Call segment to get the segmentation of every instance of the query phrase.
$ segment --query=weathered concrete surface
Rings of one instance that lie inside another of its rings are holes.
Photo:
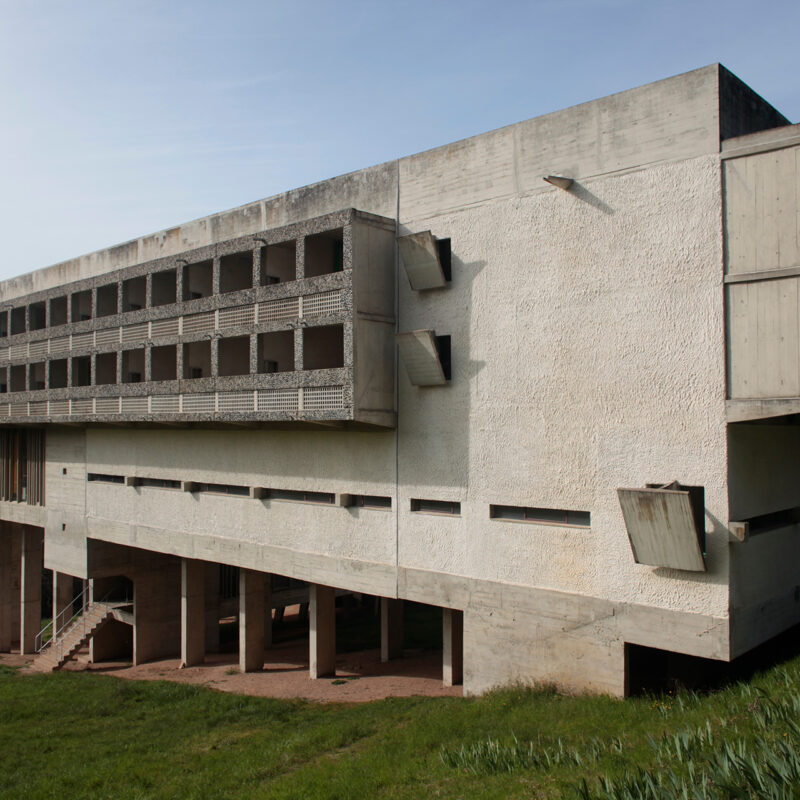
[[[266,610],[265,599],[265,573],[240,568],[239,575],[239,665],[242,672],[260,671],[264,663]]]
[[[188,559],[181,559],[181,664],[186,667],[203,663],[205,655],[206,606],[205,592],[206,584],[206,563]]]
[[[312,583],[309,587],[309,653],[310,675],[312,679],[335,675],[336,643],[335,588]]]

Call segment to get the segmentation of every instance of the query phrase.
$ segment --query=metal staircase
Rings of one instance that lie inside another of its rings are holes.
[[[36,654],[32,666],[35,670],[45,672],[58,670],[80,650],[102,626],[112,619],[119,618],[118,604],[94,601],[89,601],[88,586],[77,596],[36,636],[35,643]],[[82,609],[76,614],[73,610],[77,608]]]

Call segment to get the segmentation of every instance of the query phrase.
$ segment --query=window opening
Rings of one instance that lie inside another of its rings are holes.
[[[304,273],[306,278],[314,277],[342,271],[344,267],[343,240],[343,230],[342,228],[306,237],[305,242],[305,268]]]
[[[296,280],[296,241],[292,241],[271,245],[267,245],[261,248],[260,282],[262,286],[272,285],[278,283]]]

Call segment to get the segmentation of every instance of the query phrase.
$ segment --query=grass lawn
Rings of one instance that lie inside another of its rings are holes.
[[[0,668],[0,797],[17,798],[350,798],[653,798],[688,797],[792,797],[791,786],[800,797],[800,659],[795,659],[721,690],[703,695],[681,693],[621,701],[603,697],[563,697],[547,691],[502,690],[480,698],[393,698],[361,705],[328,705],[237,696],[169,682],[138,682],[82,673],[24,675],[8,667]]]

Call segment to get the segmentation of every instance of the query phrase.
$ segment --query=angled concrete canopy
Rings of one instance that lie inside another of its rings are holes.
[[[413,290],[423,290],[442,287],[446,285],[446,280],[439,256],[435,238],[429,230],[397,238],[399,253]]]
[[[443,385],[447,383],[437,348],[435,332],[431,330],[418,330],[396,335],[396,340],[411,383],[418,386]]]
[[[698,530],[690,490],[674,488],[621,489],[617,491],[634,557],[636,563],[693,571],[707,571],[700,543],[701,536]]]

